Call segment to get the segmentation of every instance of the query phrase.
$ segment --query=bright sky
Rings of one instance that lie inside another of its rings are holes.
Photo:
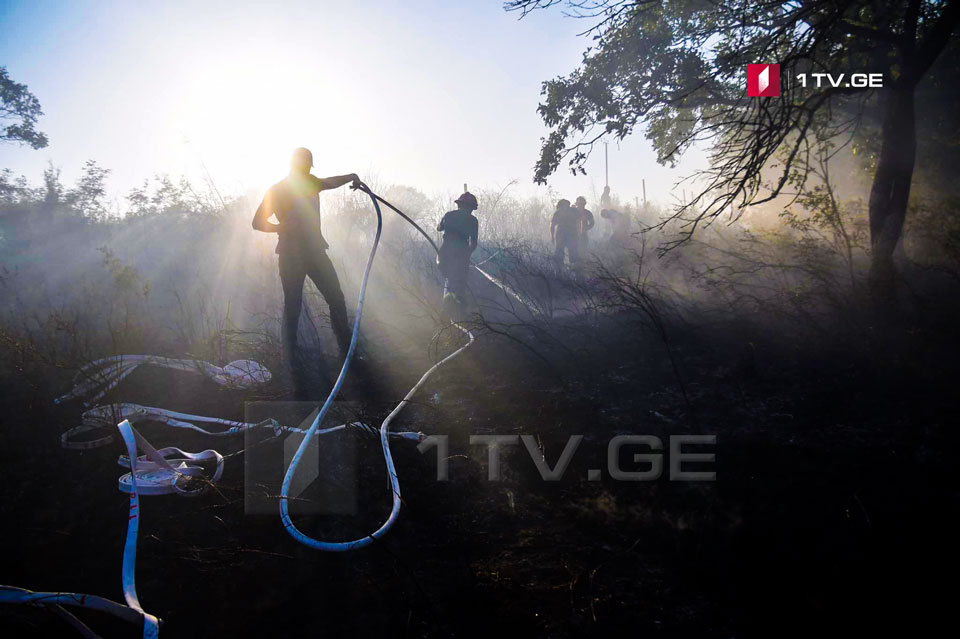
[[[428,193],[457,192],[464,183],[492,189],[519,178],[521,191],[533,192],[532,170],[545,129],[537,114],[541,81],[573,71],[589,41],[577,36],[589,23],[563,16],[558,9],[536,12],[519,22],[517,13],[505,13],[500,0],[448,2],[421,0],[255,3],[230,2],[94,3],[15,2],[0,0],[0,61],[14,80],[28,85],[46,112],[39,125],[51,142],[44,150],[0,145],[0,165],[38,182],[48,161],[62,168],[65,183],[73,181],[88,158],[113,171],[108,188],[117,197],[152,174],[168,173],[202,179],[201,160],[222,192],[259,191],[286,175],[290,150],[301,145],[313,149],[318,176],[356,172],[362,177],[376,174],[381,183],[407,184]],[[647,140],[636,134],[618,146],[610,144],[610,181],[615,193],[626,199],[640,194],[644,177],[649,199],[667,203],[671,186],[703,161],[692,157],[674,171],[657,165]],[[565,197],[601,191],[604,181],[603,146],[590,159],[587,178],[558,173],[549,184]]]

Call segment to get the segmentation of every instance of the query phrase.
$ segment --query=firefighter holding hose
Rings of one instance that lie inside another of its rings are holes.
[[[472,214],[478,207],[477,198],[467,190],[455,201],[458,208],[445,214],[436,229],[444,234],[439,253],[439,268],[445,279],[444,306],[462,310],[466,301],[467,275],[470,265],[471,255],[478,245],[478,219]]]
[[[312,153],[307,148],[297,148],[292,155],[290,172],[287,177],[269,188],[253,219],[253,228],[259,231],[278,234],[279,271],[284,296],[282,338],[285,354],[296,370],[299,364],[297,356],[297,331],[301,309],[304,280],[308,275],[328,304],[331,324],[342,354],[346,354],[351,340],[351,328],[348,320],[344,297],[336,271],[327,253],[328,245],[321,232],[319,193],[351,183],[356,187],[361,184],[356,173],[319,179],[310,173],[313,163]],[[270,216],[276,216],[277,223],[269,222]]]

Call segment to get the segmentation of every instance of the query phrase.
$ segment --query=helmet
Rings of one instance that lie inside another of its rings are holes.
[[[294,150],[291,159],[291,165],[313,167],[313,157],[311,151],[305,148],[301,147]]]
[[[460,196],[454,202],[461,205],[465,205],[472,210],[476,210],[478,207],[478,200],[473,194],[467,191]]]

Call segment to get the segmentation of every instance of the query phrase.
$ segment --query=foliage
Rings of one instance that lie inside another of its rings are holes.
[[[869,247],[868,228],[863,200],[841,201],[836,192],[836,186],[831,174],[831,160],[841,151],[827,138],[818,141],[812,152],[799,157],[791,172],[789,182],[798,192],[792,203],[780,213],[780,218],[786,228],[798,234],[798,244],[812,247],[818,244],[841,259],[844,263],[850,279],[850,285],[855,288],[857,284],[855,261],[857,256],[862,256]]]
[[[26,177],[21,175],[16,177],[11,169],[5,168],[0,173],[0,205],[6,206],[30,203],[34,198],[34,193]]]
[[[45,134],[36,130],[37,120],[43,114],[39,101],[28,89],[26,85],[18,83],[11,79],[5,67],[0,67],[0,142],[6,142],[24,144],[36,149],[45,148],[49,142]]]
[[[802,2],[779,2],[676,0],[576,0],[564,3],[574,14],[595,22],[587,32],[594,37],[580,67],[567,76],[544,82],[539,113],[551,131],[543,143],[534,178],[542,183],[566,158],[573,173],[580,172],[594,144],[606,135],[622,139],[640,126],[656,148],[661,163],[673,163],[696,142],[710,142],[711,168],[705,171],[706,187],[675,213],[684,223],[684,238],[690,237],[702,222],[714,219],[730,209],[771,201],[786,187],[799,156],[809,152],[811,135],[828,129],[831,135],[854,135],[873,96],[872,90],[847,86],[803,87],[791,81],[797,74],[829,71],[833,74],[857,72],[884,73],[885,86],[913,87],[923,78],[960,21],[960,1],[882,0],[813,0]],[[779,62],[784,81],[780,98],[747,98],[744,79],[746,63]],[[505,8],[525,12],[558,4],[557,0],[510,0]],[[776,180],[766,185],[762,173],[778,153],[785,153]]]
[[[168,175],[156,175],[152,180],[146,179],[141,186],[131,189],[126,198],[129,205],[127,215],[136,217],[172,216],[176,217],[203,216],[217,216],[225,206],[210,192],[198,192],[190,181],[183,177],[176,181]]]
[[[955,213],[960,205],[960,197],[954,196],[937,201],[915,199],[911,204],[910,216],[905,231],[905,254],[910,261],[921,267],[942,272],[960,282],[960,218]]]
[[[105,201],[106,193],[105,181],[111,170],[100,167],[94,160],[88,160],[84,165],[82,174],[75,187],[67,191],[64,199],[66,204],[79,212],[81,216],[90,221],[101,222],[106,220],[109,212]]]

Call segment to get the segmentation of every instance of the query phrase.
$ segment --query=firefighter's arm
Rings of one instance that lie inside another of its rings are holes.
[[[591,230],[595,225],[595,219],[591,211],[587,210],[585,218],[586,226],[585,224],[586,230]]]
[[[360,180],[356,173],[349,174],[338,176],[328,177],[320,179],[322,185],[319,190],[326,190],[338,188],[348,183],[353,183],[354,187],[360,185]]]
[[[273,212],[271,191],[268,191],[255,213],[252,224],[254,229],[262,232],[273,233],[279,232],[279,225],[270,222],[269,219]]]
[[[551,224],[551,237],[552,241],[555,241],[555,235],[556,229],[558,225],[558,219],[559,211],[554,213]]]

